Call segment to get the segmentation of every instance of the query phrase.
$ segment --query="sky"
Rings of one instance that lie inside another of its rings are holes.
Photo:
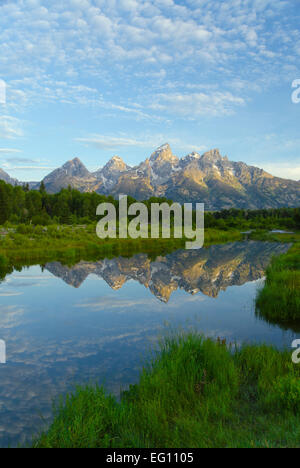
[[[274,175],[300,180],[300,105],[297,92],[300,98],[300,0],[117,0],[0,0],[0,167],[13,177],[26,181],[40,180],[52,170],[78,156],[91,171],[100,168],[116,153],[128,164],[135,165],[144,160],[159,146],[168,142],[177,156],[181,157],[193,151],[203,152],[216,147],[232,161],[241,161],[263,168]]]

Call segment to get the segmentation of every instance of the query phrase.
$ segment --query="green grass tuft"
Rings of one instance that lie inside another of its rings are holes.
[[[298,242],[285,254],[278,257],[274,258],[266,273],[266,282],[264,287],[259,292],[256,301],[256,312],[259,317],[273,324],[288,324],[292,322],[300,323],[300,243]]]
[[[300,367],[292,364],[290,352],[281,352],[270,346],[244,346],[240,349],[233,348],[220,341],[214,341],[192,333],[168,338],[162,342],[160,350],[142,370],[138,384],[132,386],[123,394],[120,402],[108,395],[99,387],[79,387],[56,407],[54,421],[49,430],[34,441],[33,447],[93,447],[130,448],[149,447],[153,448],[236,447],[300,447],[300,441]]]

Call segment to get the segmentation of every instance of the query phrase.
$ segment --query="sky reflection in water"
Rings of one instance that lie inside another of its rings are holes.
[[[264,272],[272,256],[286,251],[287,245],[253,242],[239,242],[231,244],[221,245],[198,251],[179,251],[151,262],[144,253],[128,259],[120,258],[95,262],[82,262],[70,269],[55,262],[42,266],[33,266],[11,274],[0,285],[0,338],[7,342],[7,365],[0,365],[1,384],[0,389],[0,445],[22,443],[50,420],[52,400],[76,384],[92,382],[104,383],[108,389],[118,395],[121,389],[137,380],[140,367],[148,351],[169,328],[192,327],[209,336],[220,337],[240,343],[246,341],[266,342],[281,346],[290,346],[295,334],[267,324],[254,316],[254,300],[257,289],[262,285]]]

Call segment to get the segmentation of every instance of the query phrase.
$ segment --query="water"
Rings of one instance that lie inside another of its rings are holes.
[[[244,342],[269,342],[279,347],[290,346],[296,335],[291,331],[284,331],[276,326],[271,326],[256,318],[254,312],[254,300],[257,289],[263,285],[264,272],[272,256],[286,251],[288,247],[281,244],[249,241],[216,246],[198,251],[179,251],[152,261],[144,253],[128,259],[120,258],[95,262],[81,262],[70,269],[57,262],[25,268],[8,275],[0,285],[0,339],[5,340],[7,348],[7,364],[0,364],[0,445],[5,446],[23,443],[39,430],[47,427],[51,419],[52,400],[78,383],[96,382],[105,384],[106,388],[118,395],[120,390],[137,381],[139,369],[149,350],[170,327],[194,328],[209,336],[225,338],[229,341]]]

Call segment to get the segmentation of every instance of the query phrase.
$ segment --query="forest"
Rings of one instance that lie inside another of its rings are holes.
[[[0,225],[11,224],[29,224],[46,226],[52,224],[63,224],[67,225],[88,224],[97,221],[96,208],[100,203],[109,202],[114,204],[118,213],[118,201],[111,196],[102,195],[95,192],[83,193],[70,187],[55,194],[47,193],[42,182],[39,190],[30,190],[28,185],[20,186],[13,186],[0,180]],[[223,230],[239,228],[271,229],[277,227],[287,229],[300,228],[300,208],[290,208],[251,210],[243,210],[232,208],[216,212],[205,212],[205,227]],[[170,205],[174,201],[163,198],[156,198],[152,197],[143,202],[149,207],[151,203],[161,203],[166,202]],[[137,202],[134,198],[128,196],[128,205]]]

